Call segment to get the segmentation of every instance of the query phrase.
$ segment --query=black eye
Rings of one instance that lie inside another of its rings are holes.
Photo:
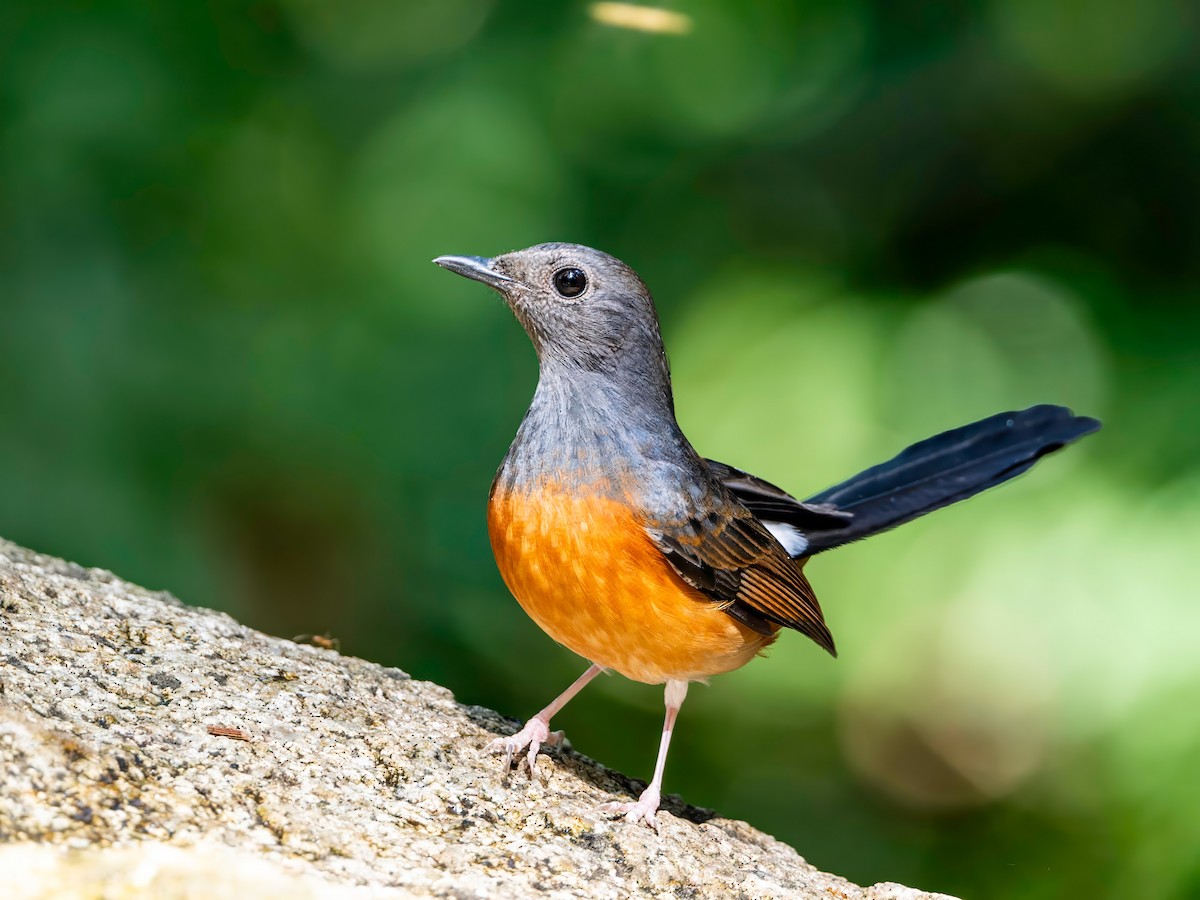
[[[581,269],[573,267],[569,267],[557,271],[553,277],[553,283],[556,290],[562,297],[571,298],[578,296],[587,288],[587,277]]]

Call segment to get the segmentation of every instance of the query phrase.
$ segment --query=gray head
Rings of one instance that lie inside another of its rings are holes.
[[[499,292],[529,335],[537,351],[543,377],[571,377],[578,374],[613,382],[616,386],[637,385],[641,392],[663,395],[670,404],[669,375],[653,301],[644,283],[633,270],[612,256],[584,246],[564,243],[548,243],[490,258],[445,255],[434,260],[440,266],[490,286]]]

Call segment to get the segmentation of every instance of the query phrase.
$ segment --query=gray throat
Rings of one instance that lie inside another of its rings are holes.
[[[533,485],[545,479],[577,478],[580,482],[613,476],[663,460],[696,457],[675,419],[669,383],[618,384],[611,374],[582,371],[560,372],[543,366],[535,395],[496,478],[494,489],[503,491]]]

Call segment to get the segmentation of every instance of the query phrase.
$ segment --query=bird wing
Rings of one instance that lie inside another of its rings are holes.
[[[705,463],[710,471],[776,538],[792,558],[804,556],[810,545],[809,533],[837,532],[849,528],[854,519],[853,514],[828,503],[807,503],[799,500],[769,482],[726,464],[706,459]]]
[[[714,485],[719,493],[705,510],[679,523],[646,525],[646,532],[683,580],[722,606],[727,613],[751,629],[769,635],[782,625],[802,632],[835,656],[834,642],[824,620],[817,598],[802,570],[803,563],[789,557],[777,539],[746,507]]]

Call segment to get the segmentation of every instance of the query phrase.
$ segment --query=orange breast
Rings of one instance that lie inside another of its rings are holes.
[[[553,488],[539,488],[494,495],[489,505],[488,525],[493,550],[504,581],[526,612],[553,639],[588,660],[640,682],[661,683],[669,679],[695,680],[739,668],[774,639],[746,628],[681,579],[645,533],[641,522],[625,503],[599,496],[571,495]]]

